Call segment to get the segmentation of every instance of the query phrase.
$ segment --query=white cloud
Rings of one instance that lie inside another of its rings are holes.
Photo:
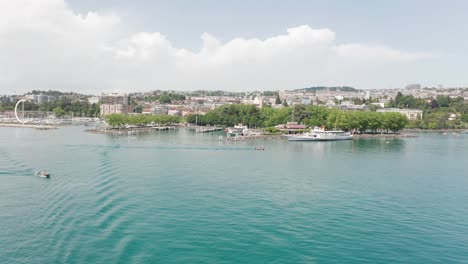
[[[378,44],[352,43],[336,43],[335,33],[329,29],[314,29],[307,25],[289,28],[285,34],[265,39],[252,39],[236,38],[224,43],[206,32],[201,35],[202,47],[198,52],[176,47],[160,32],[138,32],[125,37],[119,28],[124,24],[117,15],[96,13],[76,14],[61,0],[0,0],[0,94],[35,89],[75,90],[90,93],[163,89],[209,89],[242,90],[290,89],[316,85],[353,85],[363,88],[378,87],[381,82],[395,78],[395,70],[429,57],[428,53],[402,51]]]

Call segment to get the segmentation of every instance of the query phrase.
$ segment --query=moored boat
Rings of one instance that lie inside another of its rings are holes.
[[[345,140],[349,140],[353,139],[353,135],[351,133],[340,130],[326,130],[323,128],[316,127],[313,129],[310,130],[312,131],[305,133],[300,134],[288,135],[286,136],[289,141],[330,141]]]
[[[248,127],[241,124],[240,124],[238,125],[237,125],[232,128],[228,128],[225,130],[228,136],[239,136],[246,135],[248,132]]]

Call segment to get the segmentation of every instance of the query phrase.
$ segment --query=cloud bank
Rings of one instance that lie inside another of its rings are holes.
[[[177,47],[160,32],[137,32],[126,34],[120,30],[125,24],[118,15],[93,12],[81,14],[72,11],[63,0],[0,0],[0,93],[24,92],[34,89],[51,89],[89,93],[145,91],[160,89],[187,90],[204,89],[218,89],[234,91],[292,89],[316,85],[352,85],[361,88],[377,88],[398,75],[398,70],[431,57],[428,53],[403,51],[380,44],[352,43],[337,43],[335,33],[327,28],[317,29],[304,25],[287,29],[285,33],[265,39],[235,38],[224,43],[207,32],[201,34],[202,48],[196,51]]]

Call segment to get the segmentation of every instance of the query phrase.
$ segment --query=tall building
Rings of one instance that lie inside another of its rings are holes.
[[[419,90],[421,89],[421,85],[419,84],[409,84],[405,86],[405,89],[408,90]]]
[[[370,91],[366,91],[365,94],[365,98],[366,100],[370,99],[371,94]]]
[[[132,112],[132,107],[130,104],[130,97],[126,94],[105,94],[107,95],[102,95],[100,99],[101,103],[100,108],[100,112],[101,116],[103,116],[111,114],[127,114]]]
[[[41,94],[37,96],[37,103],[40,104],[48,102],[48,100],[49,100],[47,95]]]
[[[129,96],[126,94],[117,94],[113,93],[115,94],[110,94],[102,95],[100,99],[101,104],[119,104],[130,105],[130,96]]]

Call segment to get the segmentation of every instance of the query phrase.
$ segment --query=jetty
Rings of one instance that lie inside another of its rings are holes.
[[[174,126],[162,126],[160,127],[152,126],[150,127],[142,127],[120,128],[113,128],[107,127],[96,129],[89,129],[84,131],[86,132],[109,135],[114,136],[123,136],[136,135],[148,133],[154,131],[161,131],[174,130],[177,128]]]
[[[205,127],[199,126],[201,127],[196,127],[195,130],[196,133],[205,133],[219,131],[223,130],[223,128],[221,127],[216,126],[214,127]]]
[[[9,127],[26,128],[30,128],[42,130],[56,129],[59,127],[52,125],[48,124],[34,123],[10,123],[0,122],[0,127]]]
[[[280,139],[282,136],[278,134],[262,134],[260,135],[250,135],[240,136],[242,135],[236,136],[227,136],[226,139],[228,141],[238,141],[255,140],[259,140],[276,139]]]

